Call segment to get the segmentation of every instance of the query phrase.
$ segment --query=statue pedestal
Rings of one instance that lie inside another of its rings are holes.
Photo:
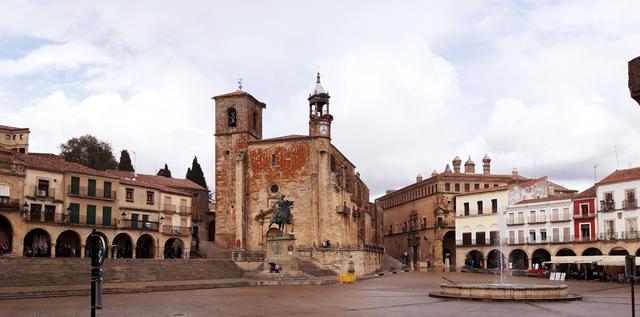
[[[270,262],[279,265],[283,273],[299,272],[299,266],[295,254],[295,236],[292,234],[286,234],[281,235],[269,236],[266,239],[266,247],[267,245],[264,268],[265,272],[269,272],[271,267]]]

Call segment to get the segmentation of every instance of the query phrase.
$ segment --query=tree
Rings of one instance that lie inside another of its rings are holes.
[[[204,174],[200,165],[197,160],[197,156],[196,158],[195,156],[192,162],[192,167],[188,169],[187,173],[186,178],[205,188],[208,188]]]
[[[118,165],[118,170],[123,171],[129,171],[133,172],[135,171],[133,165],[132,165],[130,156],[127,150],[125,149],[121,151],[120,158]]]
[[[168,167],[166,163],[165,164],[164,168],[159,170],[157,174],[159,176],[163,176],[168,178],[172,178],[171,172]]]
[[[107,142],[98,139],[94,136],[88,134],[77,138],[73,138],[60,145],[61,154],[66,161],[78,163],[87,167],[98,170],[115,169],[118,164],[112,152],[111,145]]]

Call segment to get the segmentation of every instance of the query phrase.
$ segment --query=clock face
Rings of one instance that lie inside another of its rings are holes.
[[[328,127],[324,125],[321,125],[319,129],[320,134],[325,135],[327,135],[328,131]]]

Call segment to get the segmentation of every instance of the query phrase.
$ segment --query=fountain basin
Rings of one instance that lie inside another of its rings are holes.
[[[486,300],[509,301],[558,301],[581,300],[582,296],[568,293],[567,285],[529,284],[508,284],[486,283],[462,283],[460,284],[440,284],[440,292],[433,292],[429,294],[432,297],[469,300]]]

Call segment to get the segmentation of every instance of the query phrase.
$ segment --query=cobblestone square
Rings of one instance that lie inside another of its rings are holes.
[[[104,296],[104,309],[98,312],[97,316],[264,316],[402,316],[406,315],[425,316],[584,316],[631,316],[629,285],[573,280],[562,282],[569,285],[570,291],[584,296],[583,301],[565,302],[533,302],[527,303],[476,301],[453,301],[428,297],[429,292],[437,289],[440,283],[445,282],[444,277],[456,282],[470,282],[491,281],[496,278],[488,274],[411,272],[358,282],[354,285],[301,286],[293,287],[250,287],[187,291],[108,295]],[[61,297],[36,299],[0,301],[0,316],[89,316],[89,297]],[[561,283],[526,277],[509,277],[508,282]]]

